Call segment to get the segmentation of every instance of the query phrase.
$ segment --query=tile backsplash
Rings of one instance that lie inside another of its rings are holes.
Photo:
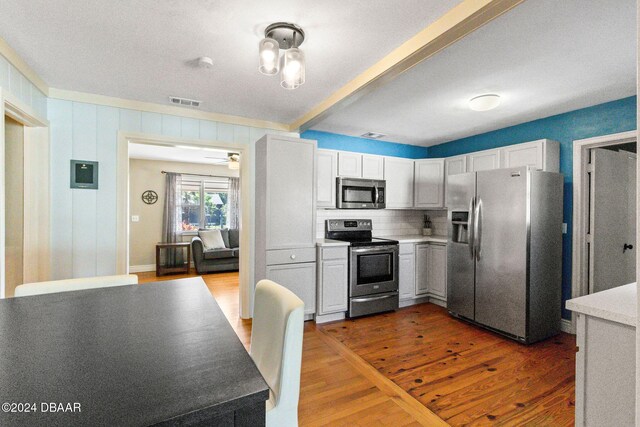
[[[422,234],[424,215],[428,214],[431,218],[435,235],[446,235],[446,211],[404,210],[380,209],[382,210],[355,210],[333,209],[317,209],[317,238],[323,238],[325,231],[325,221],[328,219],[371,219],[373,227],[373,236],[388,236],[395,235],[400,236]]]

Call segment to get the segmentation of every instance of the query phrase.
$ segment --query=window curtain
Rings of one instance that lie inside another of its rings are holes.
[[[163,216],[162,238],[162,242],[173,243],[181,241],[181,236],[179,232],[181,229],[181,207],[182,197],[181,192],[182,182],[182,178],[181,174],[171,173],[166,173],[165,182],[165,192]],[[184,263],[183,248],[166,248],[163,265],[170,267],[180,266]]]
[[[228,208],[228,227],[231,229],[239,229],[240,203],[240,182],[239,178],[229,178]]]

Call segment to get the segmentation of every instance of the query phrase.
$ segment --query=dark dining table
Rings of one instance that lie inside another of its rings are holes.
[[[130,426],[163,425],[260,426],[265,424],[265,402],[269,396],[269,389],[256,366],[200,277],[193,278],[0,300],[0,426],[24,425],[71,426],[79,425]]]

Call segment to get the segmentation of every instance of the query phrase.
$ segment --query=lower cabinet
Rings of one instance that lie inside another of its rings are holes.
[[[305,314],[314,314],[316,310],[316,262],[298,263],[278,265],[268,265],[266,268],[266,277],[290,290],[304,302],[305,306]]]
[[[318,254],[319,265],[318,272],[318,306],[317,315],[325,315],[335,313],[346,312],[348,308],[348,250],[346,246],[343,247],[318,247]]]
[[[401,243],[399,249],[399,292],[401,301],[405,301],[405,305],[410,305],[412,300],[423,299],[427,296],[441,305],[446,302],[446,270],[447,262],[446,245],[442,243]]]
[[[446,300],[447,292],[446,286],[447,280],[447,250],[446,245],[432,243],[427,245],[427,268],[426,283],[427,291],[431,296],[436,297],[442,300]]]

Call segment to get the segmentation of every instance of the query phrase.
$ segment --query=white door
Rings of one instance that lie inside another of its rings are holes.
[[[591,212],[590,231],[591,229],[589,289],[590,293],[597,292],[635,282],[636,232],[635,222],[636,218],[636,155],[632,153],[602,149],[593,149],[591,153],[591,162],[592,166],[590,208]]]
[[[446,301],[447,292],[446,287],[446,276],[447,264],[446,253],[447,249],[445,245],[435,244],[428,244],[428,269],[427,273],[428,291],[430,294]]]
[[[357,153],[345,152],[338,152],[338,175],[341,177],[362,178],[362,155]]]
[[[383,157],[379,156],[371,155],[362,155],[362,178],[367,179],[377,179],[381,180],[384,179],[384,174]]]
[[[415,292],[416,296],[427,294],[429,290],[428,288],[429,252],[429,245],[427,244],[415,245],[415,269],[416,273],[415,278]]]
[[[427,159],[425,160],[415,160],[414,185],[414,206],[424,208],[436,208],[443,207],[444,203],[444,159]]]
[[[413,208],[414,183],[414,161],[407,159],[387,157],[384,160],[384,171],[386,183],[386,208]]]
[[[517,144],[502,148],[502,168],[510,168],[526,166],[530,169],[538,170],[542,170],[544,166],[544,141],[536,141],[531,143]]]
[[[336,208],[336,188],[337,166],[337,151],[317,150],[316,159],[317,157],[317,201],[316,206],[319,208],[323,207]]]
[[[467,156],[456,156],[454,157],[450,157],[445,159],[445,197],[444,206],[447,207],[448,206],[447,193],[446,188],[448,184],[448,178],[449,176],[468,172],[467,171]]]
[[[266,266],[266,278],[279,284],[290,290],[304,302],[304,310],[305,314],[314,314],[316,301],[316,262],[312,263],[304,263]]]
[[[399,296],[400,300],[405,300],[415,298],[415,256],[413,252],[405,254],[399,254]]]
[[[323,261],[321,263],[322,290],[320,302],[320,314],[325,314],[344,311],[348,310],[348,261],[346,257],[343,259],[339,259]]]
[[[493,149],[470,154],[468,155],[467,166],[467,172],[475,172],[487,170],[491,170],[500,168],[500,149]]]

